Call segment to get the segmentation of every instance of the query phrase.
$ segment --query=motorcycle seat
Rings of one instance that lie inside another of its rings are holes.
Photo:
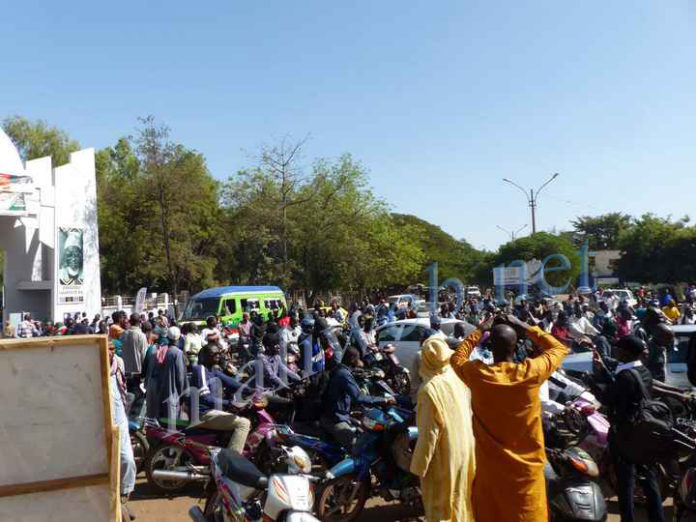
[[[218,455],[217,459],[217,463],[225,477],[241,485],[258,489],[263,489],[267,487],[268,481],[268,477],[261,472],[254,464],[233,450],[227,449],[222,449]]]

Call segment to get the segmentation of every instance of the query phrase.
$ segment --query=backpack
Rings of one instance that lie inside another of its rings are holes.
[[[630,422],[628,429],[619,430],[616,434],[617,448],[624,457],[631,462],[638,464],[650,464],[663,460],[674,458],[677,454],[679,448],[675,440],[673,416],[668,406],[661,402],[652,400],[638,371],[630,368],[631,373],[638,384],[642,395],[638,408]]]

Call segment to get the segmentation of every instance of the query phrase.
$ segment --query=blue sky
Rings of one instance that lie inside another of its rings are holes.
[[[84,146],[104,147],[134,130],[137,116],[152,114],[171,127],[174,139],[206,154],[212,174],[221,179],[251,163],[260,145],[288,136],[312,135],[305,152],[307,167],[314,157],[334,157],[349,151],[368,168],[374,190],[397,211],[415,214],[480,247],[495,248],[508,237],[495,226],[514,229],[530,221],[523,194],[500,180],[506,176],[525,186],[537,187],[555,171],[562,175],[540,195],[537,221],[539,230],[568,229],[574,216],[615,211],[680,216],[694,212],[696,115],[695,10],[688,1],[532,1],[528,2],[430,1],[357,1],[171,2],[13,2],[4,6],[0,26],[1,62],[5,69],[0,86],[0,116],[16,114],[43,119],[68,131]]]

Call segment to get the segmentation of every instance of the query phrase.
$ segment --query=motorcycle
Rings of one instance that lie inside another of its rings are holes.
[[[297,446],[309,453],[312,463],[312,472],[316,474],[322,474],[331,467],[342,461],[346,456],[345,450],[337,443],[324,440],[327,436],[320,427],[315,428],[311,426],[303,425],[297,428],[298,432],[287,425],[277,425],[269,439],[271,450],[278,446]],[[270,471],[273,463],[259,462],[259,467],[264,471]]]
[[[546,448],[547,461],[544,472],[546,481],[549,510],[549,521],[554,522],[578,522],[582,521],[597,522],[606,521],[608,516],[607,506],[601,489],[595,481],[599,475],[599,470],[597,465],[588,453],[578,447],[572,447],[562,450]]]
[[[169,494],[181,491],[190,483],[206,480],[203,471],[210,465],[208,447],[226,448],[232,433],[187,426],[184,422],[177,425],[178,430],[172,431],[162,426],[155,419],[145,419],[145,433],[151,448],[145,460],[144,467],[148,481],[152,487],[162,493]],[[261,452],[265,442],[275,425],[275,421],[266,410],[268,400],[260,396],[254,396],[249,404],[237,409],[236,414],[250,416],[252,423],[251,430],[246,442],[243,454],[246,457],[252,457]]]
[[[140,421],[129,419],[129,432],[131,445],[133,450],[133,454],[136,466],[136,474],[139,474],[143,469],[144,462],[150,447],[149,442],[144,432],[144,425],[142,421]]]
[[[229,449],[215,450],[211,454],[209,476],[213,479],[208,482],[206,503],[203,511],[197,505],[189,509],[189,516],[195,522],[259,521],[270,522],[278,521],[289,522],[314,522],[318,520],[311,514],[314,501],[313,489],[311,483],[314,478],[308,475],[311,468],[311,464],[307,455],[300,447],[283,448],[283,460],[287,466],[287,472],[269,475],[261,472],[253,463]]]
[[[393,345],[388,344],[383,347],[374,346],[368,347],[369,354],[365,357],[367,364],[371,367],[381,369],[384,373],[384,379],[398,395],[408,395],[411,391],[411,380],[410,371],[400,365],[399,360],[395,353],[396,349]]]
[[[596,398],[594,394],[587,388],[582,380],[576,379],[568,375],[563,369],[559,368],[548,378],[549,388],[549,397],[553,400],[564,404],[579,398],[583,399],[587,403],[592,405],[597,409],[601,408],[601,404]]]
[[[617,490],[617,479],[614,467],[614,462],[610,453],[608,444],[610,425],[609,420],[592,405],[585,396],[581,395],[567,405],[563,413],[545,421],[545,437],[547,446],[552,448],[563,449],[574,446],[587,452],[597,465],[602,478],[601,482],[607,497],[615,495]],[[680,463],[676,461],[658,462],[657,467],[658,483],[663,500],[670,496],[680,475]],[[645,505],[646,499],[642,488],[636,487],[634,491],[634,502],[638,505]],[[677,420],[677,425],[682,426],[686,421]]]
[[[317,504],[318,515],[324,522],[353,521],[360,515],[368,498],[376,494],[388,501],[397,500],[417,513],[422,513],[423,509],[419,478],[408,471],[413,448],[417,439],[417,428],[407,426],[408,420],[413,416],[411,411],[389,406],[383,411],[377,407],[366,410],[362,418],[363,431],[356,441],[352,455],[331,468],[326,475],[327,481],[322,485]]]

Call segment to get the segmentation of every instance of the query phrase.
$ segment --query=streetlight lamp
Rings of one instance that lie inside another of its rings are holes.
[[[532,227],[532,234],[536,234],[536,224],[535,211],[537,204],[537,199],[539,194],[542,189],[558,177],[560,173],[554,173],[552,177],[539,187],[535,193],[533,189],[530,189],[528,194],[527,190],[522,187],[516,183],[506,178],[503,178],[503,181],[508,183],[516,187],[522,191],[527,199],[529,205],[531,209]]]
[[[510,231],[504,228],[499,225],[496,225],[498,229],[510,235],[511,241],[514,241],[519,232],[520,232],[524,229],[527,228],[528,224],[524,224],[524,225],[515,231]]]

